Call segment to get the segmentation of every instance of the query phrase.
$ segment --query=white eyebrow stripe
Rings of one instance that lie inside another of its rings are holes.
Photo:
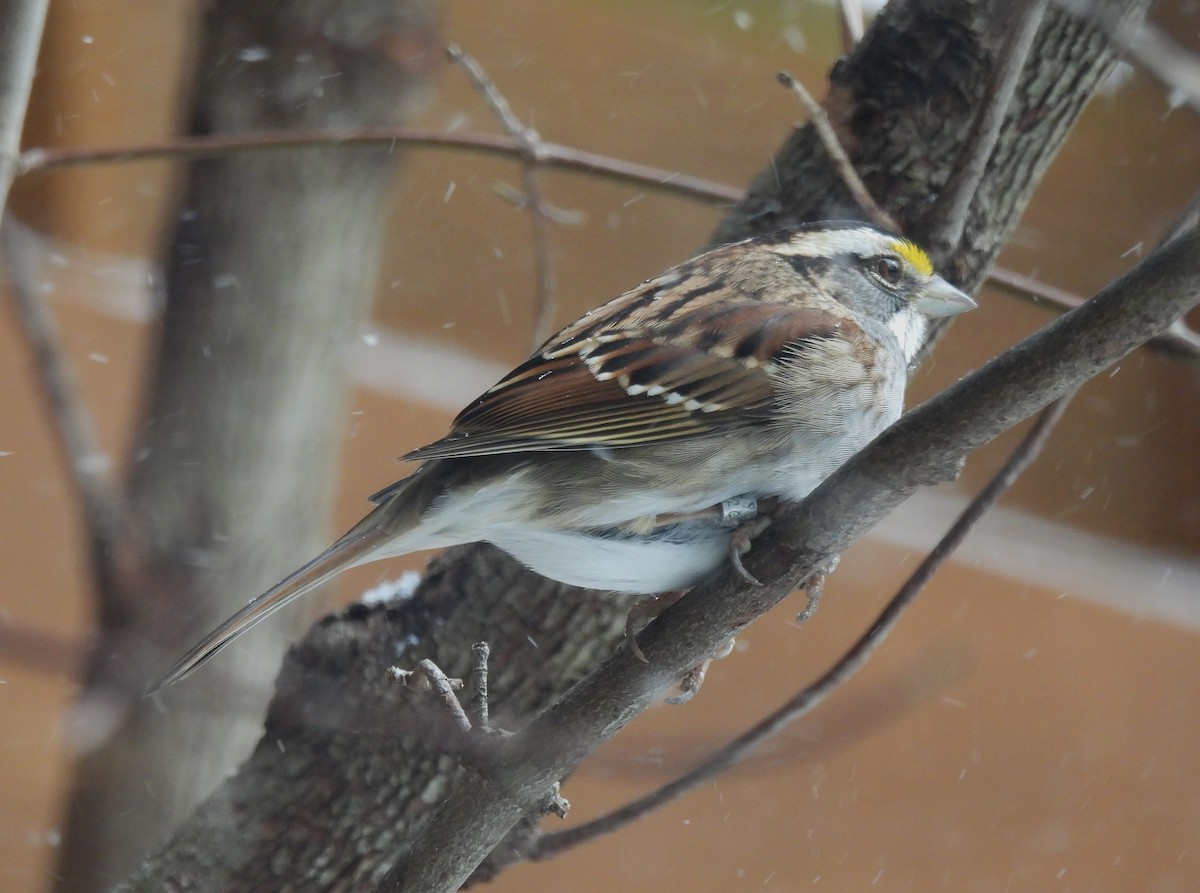
[[[913,244],[903,239],[868,228],[867,227],[835,230],[800,232],[793,240],[772,246],[772,250],[783,256],[806,257],[814,258],[841,255],[868,256],[885,253],[898,255],[909,266],[924,274],[931,273],[932,269],[923,251]],[[923,263],[917,263],[915,258],[924,259]]]
[[[786,256],[819,257],[840,254],[862,255],[864,246],[870,246],[870,250],[890,250],[888,246],[894,240],[866,227],[853,229],[804,232],[791,240],[772,246],[772,250]]]

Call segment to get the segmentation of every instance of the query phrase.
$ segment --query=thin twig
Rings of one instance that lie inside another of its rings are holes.
[[[5,228],[0,225],[0,241],[12,293],[24,335],[34,357],[59,445],[65,456],[68,472],[80,494],[93,557],[99,571],[112,561],[119,538],[129,517],[123,495],[111,479],[108,459],[100,449],[91,420],[79,397],[75,380],[63,350],[52,315],[39,292],[30,267],[30,256],[10,250]],[[7,201],[11,184],[20,169],[20,139],[47,11],[47,0],[30,0],[9,5],[0,34],[0,215],[7,221]],[[108,575],[99,572],[101,610],[117,610],[105,585]]]
[[[413,128],[362,128],[344,131],[300,130],[176,137],[168,142],[100,149],[34,148],[20,154],[16,167],[17,175],[95,164],[120,164],[159,160],[188,161],[251,151],[286,151],[335,147],[374,148],[402,145],[481,153],[505,157],[521,156],[525,151],[514,138],[497,134],[449,133]],[[744,190],[686,174],[622,160],[551,142],[540,142],[539,161],[544,167],[586,172],[625,183],[707,201],[722,206],[740,201]]]
[[[989,274],[988,283],[1037,303],[1044,301],[1056,307],[1067,310],[1080,306],[1085,301],[1083,297],[1033,277],[1003,267],[993,267]]]
[[[998,66],[987,83],[982,101],[982,110],[975,119],[972,132],[967,140],[964,160],[956,166],[942,190],[929,215],[933,223],[927,237],[930,248],[939,259],[949,256],[961,239],[970,207],[997,143],[1001,128],[1045,12],[1048,0],[1024,0],[998,54]]]
[[[511,106],[503,96],[477,60],[454,43],[446,47],[446,54],[449,59],[464,69],[473,85],[496,115],[508,134],[517,140],[519,146],[526,153],[528,162],[536,163],[540,160],[537,153],[540,140],[536,132],[522,123],[512,110]]]
[[[847,54],[856,47],[861,40],[865,32],[862,5],[860,0],[841,0],[838,4],[840,15],[843,50]]]
[[[1081,305],[1085,299],[1080,296],[1037,279],[1005,268],[993,267],[989,274],[988,282],[1018,296],[1038,302],[1044,301],[1060,309],[1070,310]],[[1161,335],[1147,343],[1177,356],[1181,356],[1193,361],[1200,360],[1200,334],[1188,327],[1182,318],[1177,320]]]
[[[902,231],[895,220],[874,199],[858,174],[835,131],[824,109],[798,80],[788,73],[780,72],[777,76],[778,81],[797,96],[809,115],[810,119],[840,178],[851,194],[853,198],[870,221],[883,228],[896,232]]]
[[[553,215],[543,196],[537,176],[537,169],[542,162],[541,140],[536,130],[523,124],[517,117],[509,104],[478,61],[456,45],[452,44],[446,48],[447,57],[464,69],[474,86],[521,150],[523,184],[526,196],[526,207],[530,214],[531,236],[534,249],[536,274],[533,335],[531,349],[536,349],[552,334],[556,308],[555,293],[555,274],[550,254],[548,221]]]
[[[530,859],[543,860],[617,830],[736,766],[757,747],[811,711],[866,664],[898,622],[902,614],[977,523],[1036,458],[1065,409],[1070,397],[1064,397],[1046,407],[1003,466],[966,508],[863,635],[826,673],[788,700],[780,708],[680,778],[604,816],[565,831],[537,837],[526,853]]]
[[[48,0],[22,0],[4,4],[0,32],[0,215],[6,214],[8,196],[13,181],[20,171],[20,143],[48,8]]]
[[[416,669],[409,671],[394,666],[389,668],[387,676],[413,690],[433,692],[457,728],[464,736],[472,730],[471,722],[455,694],[463,685],[462,680],[449,678],[433,660],[424,659],[418,662]]]
[[[342,145],[356,147],[403,144],[458,151],[470,151],[506,157],[520,156],[523,150],[510,137],[488,134],[449,134],[418,130],[377,128],[342,132],[321,131],[182,137],[167,143],[105,149],[31,149],[21,155],[16,168],[21,175],[93,164],[114,164],[161,160],[185,161],[251,151],[296,150]],[[540,143],[544,166],[577,171],[717,204],[735,203],[743,197],[744,191],[735,187],[551,143]],[[1070,301],[1055,296],[1071,294],[1024,275],[993,267],[992,282],[1024,298],[1044,301],[1068,309],[1082,300],[1072,295]],[[1151,346],[1193,359],[1200,359],[1200,336],[1180,321],[1163,335],[1150,341]]]
[[[53,316],[37,287],[27,254],[11,250],[7,230],[0,229],[0,247],[9,275],[11,290],[25,339],[33,353],[59,445],[64,455],[68,472],[80,495],[87,529],[94,542],[95,558],[105,560],[113,555],[112,548],[129,528],[130,512],[123,493],[113,479],[110,459],[100,446],[90,414],[80,399],[76,380],[63,348]]]
[[[523,171],[523,182],[529,201],[531,235],[534,249],[536,277],[534,303],[534,316],[530,349],[535,350],[545,342],[555,330],[557,303],[555,295],[556,276],[550,253],[548,224],[550,216],[538,185],[535,166],[526,164]]]
[[[1195,112],[1200,112],[1200,58],[1170,37],[1166,32],[1151,23],[1144,21],[1112,25],[1087,6],[1077,3],[1063,3],[1066,8],[1100,22],[1113,42],[1144,69],[1171,91],[1172,104],[1187,103]]]
[[[490,653],[490,647],[487,642],[477,642],[472,647],[472,684],[468,707],[468,715],[475,728],[486,728],[490,726],[488,679],[488,664]]]

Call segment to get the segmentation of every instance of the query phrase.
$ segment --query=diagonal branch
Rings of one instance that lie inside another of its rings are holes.
[[[778,516],[750,554],[750,571],[766,585],[750,588],[730,570],[671,607],[643,633],[639,643],[650,662],[642,663],[623,648],[508,741],[506,765],[455,789],[435,812],[424,832],[391,870],[379,889],[396,893],[455,891],[521,817],[534,814],[553,784],[573,770],[583,758],[651,704],[662,690],[783,598],[825,560],[841,552],[919,487],[954,475],[964,455],[1075,388],[1154,335],[1200,301],[1200,229],[1159,250],[1084,305],[1062,317],[904,417],[815,490],[805,502]]]
[[[988,81],[980,112],[974,120],[962,162],[957,165],[928,214],[929,219],[937,222],[931,229],[927,239],[937,258],[948,256],[961,240],[970,208],[996,146],[1004,119],[1009,110],[1023,70],[1047,7],[1048,0],[1021,0],[1000,53],[998,66]]]
[[[548,224],[552,216],[551,210],[544,197],[537,176],[537,170],[543,160],[542,141],[536,130],[523,124],[516,116],[511,107],[479,62],[456,45],[449,45],[446,50],[447,56],[461,66],[520,150],[526,207],[530,215],[531,234],[534,250],[536,275],[534,302],[534,322],[531,349],[535,349],[552,334],[556,307],[554,292],[556,278],[550,254]]]
[[[111,571],[121,537],[129,528],[129,511],[122,491],[111,478],[109,458],[101,450],[89,414],[79,398],[76,380],[61,344],[53,316],[30,270],[31,257],[10,249],[11,227],[0,226],[0,248],[20,325],[35,362],[57,441],[64,455],[67,472],[79,494],[97,578],[101,610],[109,614],[120,610],[111,585]],[[0,133],[0,219],[8,220],[7,202],[12,182],[21,170],[20,141],[47,11],[47,0],[26,0],[6,8],[0,32]]]
[[[0,246],[24,337],[35,358],[41,385],[58,443],[64,455],[67,472],[80,496],[86,529],[91,540],[92,559],[97,563],[100,599],[103,603],[115,597],[105,583],[110,577],[103,569],[115,556],[115,550],[123,535],[131,530],[129,506],[122,490],[113,479],[110,459],[101,448],[91,416],[79,397],[77,382],[62,345],[53,316],[37,286],[30,268],[31,258],[11,248],[8,228],[0,228]]]
[[[48,8],[48,0],[21,0],[5,4],[0,15],[0,213],[6,212],[9,192],[13,181],[20,171],[20,143]]]
[[[805,87],[789,73],[781,72],[776,76],[779,83],[795,94],[810,116],[810,120],[839,177],[862,211],[872,223],[894,232],[901,232],[901,226],[876,201],[859,175],[835,130],[824,107],[819,104]]]
[[[976,525],[1036,459],[1065,410],[1070,398],[1062,398],[1044,409],[1032,427],[992,479],[969,504],[866,631],[820,678],[808,685],[773,712],[683,776],[603,816],[568,830],[535,838],[527,853],[532,860],[550,859],[567,850],[613,832],[735,767],[759,746],[813,710],[868,662],[897,624],[905,610]]]

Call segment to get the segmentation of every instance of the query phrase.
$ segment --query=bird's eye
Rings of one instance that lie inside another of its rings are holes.
[[[875,258],[871,261],[872,272],[885,283],[891,286],[899,285],[903,277],[903,267],[900,261],[895,257],[886,255]]]

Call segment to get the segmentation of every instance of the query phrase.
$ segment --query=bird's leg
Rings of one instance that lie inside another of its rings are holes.
[[[718,504],[697,511],[660,514],[652,516],[652,528],[668,526],[680,523],[699,520],[711,520],[718,521],[721,517],[721,508]]]
[[[721,504],[721,525],[732,528],[729,557],[734,568],[742,578],[752,585],[761,586],[761,582],[746,569],[740,557],[749,551],[753,539],[770,525],[771,519],[767,516],[758,516],[758,503],[753,497],[738,497]]]
[[[770,517],[760,517],[739,525],[731,534],[729,554],[730,561],[736,571],[745,581],[754,586],[764,585],[745,568],[741,556],[750,550],[753,539],[770,525],[771,521]]]
[[[761,585],[743,566],[740,555],[749,550],[751,540],[771,522],[769,518],[757,517],[758,503],[754,495],[746,494],[694,512],[659,514],[650,519],[652,528],[699,520],[711,520],[723,527],[732,528],[730,551],[730,558],[740,575],[753,585]],[[687,590],[676,590],[651,596],[637,602],[628,613],[626,620],[626,638],[631,653],[644,662],[649,663],[636,640],[637,631],[681,598]],[[667,699],[669,703],[680,704],[690,700],[700,688],[709,666],[713,660],[726,657],[732,650],[735,641],[731,638],[722,651],[691,670],[679,681],[679,695]]]
[[[762,585],[744,566],[740,557],[749,550],[752,539],[770,524],[770,518],[758,517],[758,503],[756,497],[750,494],[744,494],[694,512],[661,514],[654,517],[652,524],[656,527],[698,520],[711,520],[724,527],[733,529],[730,545],[730,560],[738,574],[749,583],[756,586]]]
[[[630,650],[638,659],[648,663],[647,659],[636,642],[636,634],[639,628],[656,617],[686,594],[686,590],[676,590],[642,599],[634,605],[627,616],[626,623],[626,639]],[[691,700],[699,690],[704,680],[708,669],[712,662],[728,656],[734,648],[735,641],[732,637],[721,650],[684,674],[677,684],[678,693],[666,699],[668,703],[676,705],[685,703]]]
[[[696,511],[660,514],[653,516],[653,527],[659,527],[697,520],[712,520],[717,522],[720,526],[734,528],[756,517],[758,503],[756,497],[750,494],[744,494]]]

